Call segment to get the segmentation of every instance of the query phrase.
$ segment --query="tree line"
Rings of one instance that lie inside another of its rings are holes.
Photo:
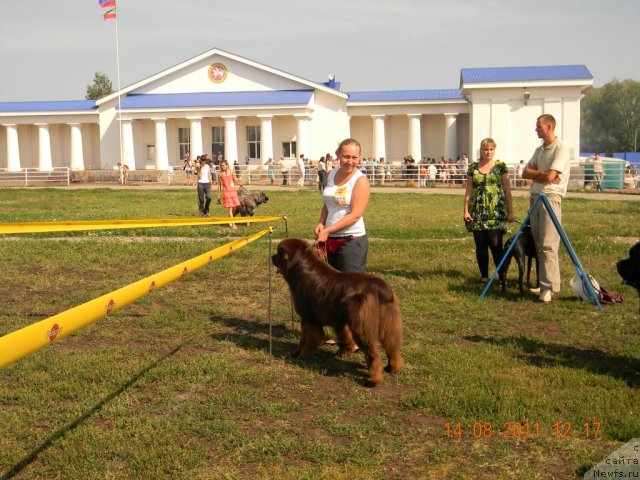
[[[614,152],[636,152],[640,146],[640,82],[631,80],[618,81],[614,80],[600,87],[590,87],[584,91],[584,96],[581,103],[581,152],[600,152],[609,156]]]

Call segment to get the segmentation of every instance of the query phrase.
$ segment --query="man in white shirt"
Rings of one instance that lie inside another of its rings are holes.
[[[304,186],[305,172],[305,167],[304,154],[300,154],[300,155],[297,160],[297,166],[300,173],[300,176],[297,183],[297,186],[302,187]]]
[[[537,118],[536,127],[536,134],[543,140],[543,144],[535,150],[533,156],[524,169],[523,178],[532,180],[530,203],[532,207],[540,194],[545,194],[559,222],[562,214],[561,202],[566,193],[569,178],[570,166],[569,152],[555,135],[554,131],[556,124],[555,118],[548,114],[544,114]],[[561,280],[559,268],[558,255],[560,236],[544,206],[540,203],[531,217],[531,226],[539,261],[540,300],[545,303],[552,302],[553,294],[560,291]]]

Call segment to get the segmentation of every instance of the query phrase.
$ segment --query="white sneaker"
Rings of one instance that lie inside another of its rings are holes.
[[[541,291],[540,296],[539,298],[541,302],[545,303],[549,303],[552,301],[553,295],[552,290],[550,289],[546,289]]]
[[[540,291],[540,287],[532,287],[531,289],[530,287],[530,292],[539,294],[541,290]]]

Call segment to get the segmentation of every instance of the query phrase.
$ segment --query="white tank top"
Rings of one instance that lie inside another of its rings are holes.
[[[323,191],[322,198],[328,212],[325,224],[326,227],[334,224],[340,220],[346,215],[351,212],[351,202],[353,190],[356,182],[364,174],[358,169],[345,184],[338,186],[334,184],[335,175],[339,169],[334,169],[328,174],[327,185]],[[339,231],[332,233],[331,236],[348,236],[352,235],[358,237],[366,234],[365,224],[362,216],[355,223]]]
[[[210,183],[209,178],[210,167],[207,163],[201,167],[200,172],[198,183]]]

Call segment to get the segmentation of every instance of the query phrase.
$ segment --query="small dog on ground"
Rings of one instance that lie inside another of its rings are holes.
[[[630,248],[628,258],[618,261],[616,266],[619,274],[622,278],[623,282],[631,286],[640,292],[640,241]]]
[[[530,225],[527,223],[509,255],[502,267],[502,291],[506,291],[506,278],[508,269],[513,257],[516,261],[519,270],[518,279],[518,283],[520,291],[520,295],[524,297],[523,279],[525,268],[525,258],[527,262],[526,268],[527,278],[527,286],[531,288],[531,269],[533,258],[536,262],[536,287],[539,287],[539,262],[537,257],[537,253]],[[505,253],[513,242],[514,236],[505,242]]]
[[[388,359],[386,370],[392,373],[398,372],[403,366],[400,350],[402,343],[401,315],[398,300],[388,283],[379,277],[365,273],[343,273],[333,268],[322,260],[313,246],[303,239],[287,238],[279,243],[276,254],[272,256],[272,263],[283,276],[289,287],[295,309],[301,317],[301,336],[298,347],[291,352],[291,356],[303,359],[310,357],[314,350],[323,343],[325,337],[323,327],[328,326],[335,330],[340,347],[339,356],[346,357],[351,355],[357,344],[365,355],[368,369],[367,385],[374,386],[381,382],[383,377],[382,363],[378,351],[378,343],[381,343]]]
[[[233,213],[234,217],[239,215],[243,217],[250,216],[254,216],[257,210],[258,206],[264,203],[267,203],[269,199],[264,192],[252,192],[241,186],[238,191],[238,198],[240,203],[239,207],[235,207]]]

